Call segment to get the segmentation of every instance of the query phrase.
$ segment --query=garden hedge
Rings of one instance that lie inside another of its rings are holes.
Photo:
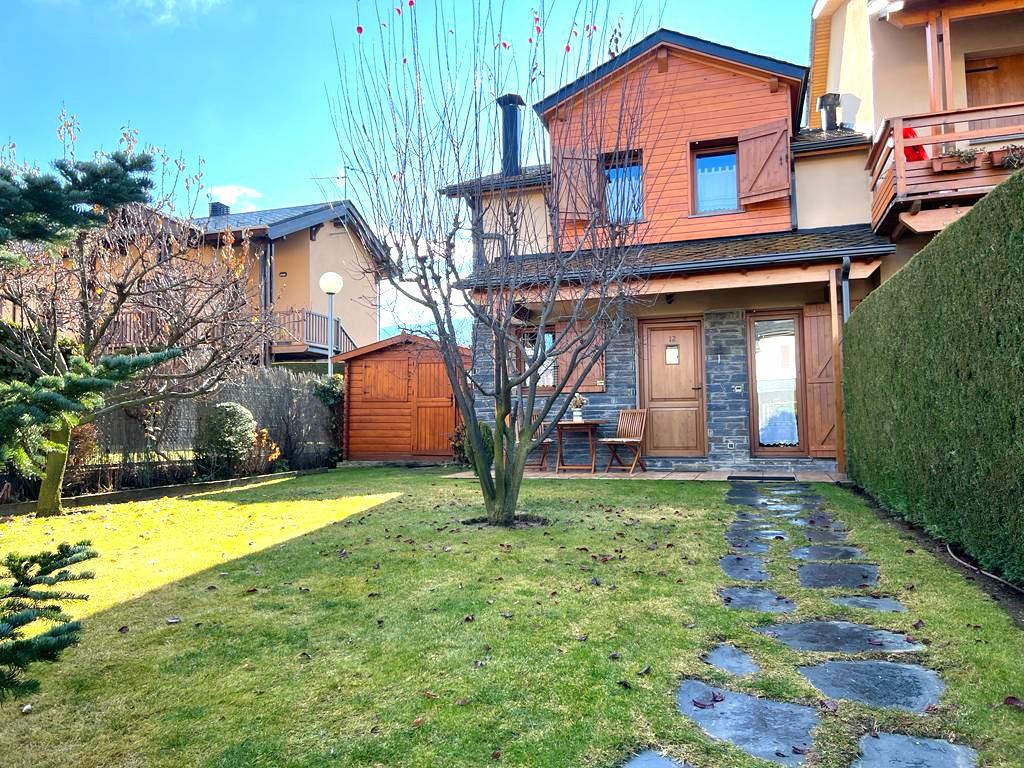
[[[967,215],[941,233],[911,261],[860,304],[847,324],[844,345],[844,384],[850,477],[884,506],[972,556],[983,568],[1000,572],[1008,579],[1024,585],[1024,174],[1018,173],[979,202]]]

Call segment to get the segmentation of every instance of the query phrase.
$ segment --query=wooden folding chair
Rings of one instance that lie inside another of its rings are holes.
[[[614,465],[632,474],[638,465],[645,472],[646,467],[642,459],[642,446],[646,422],[647,409],[627,409],[620,411],[618,421],[616,436],[609,438],[600,438],[599,442],[609,449],[610,457],[606,471],[611,471]],[[623,461],[619,453],[619,449],[631,449],[634,453],[632,463],[628,465]]]
[[[531,469],[536,469],[540,471],[547,471],[547,465],[550,448],[553,443],[553,439],[549,436],[543,440],[534,453],[538,454],[538,460],[534,463],[527,463],[524,468]],[[549,424],[542,422],[537,431],[544,432]],[[539,414],[534,414],[535,421]]]

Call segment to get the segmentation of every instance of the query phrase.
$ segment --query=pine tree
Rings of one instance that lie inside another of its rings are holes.
[[[30,664],[42,661],[56,661],[62,651],[78,642],[81,629],[80,622],[71,620],[61,607],[64,602],[86,600],[87,596],[66,591],[63,587],[66,583],[94,578],[93,572],[72,572],[71,567],[97,556],[87,540],[74,545],[62,543],[55,552],[43,552],[30,556],[8,554],[0,566],[13,581],[6,592],[0,592],[0,702],[9,697],[23,696],[36,690],[39,684],[24,674]],[[45,622],[50,627],[39,633],[30,632],[36,622]]]

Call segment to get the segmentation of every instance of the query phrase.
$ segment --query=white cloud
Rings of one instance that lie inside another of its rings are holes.
[[[152,15],[153,20],[159,24],[172,24],[178,22],[183,16],[204,14],[225,1],[223,0],[121,0],[124,6],[137,9]]]
[[[211,201],[223,203],[233,208],[233,212],[242,213],[257,210],[257,206],[254,201],[262,198],[263,194],[257,190],[242,185],[231,184],[210,187],[209,196]]]

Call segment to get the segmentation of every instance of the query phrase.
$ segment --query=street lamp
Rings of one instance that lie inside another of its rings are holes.
[[[334,325],[334,296],[341,291],[344,283],[342,276],[335,272],[331,271],[322,274],[319,280],[319,288],[327,295],[328,313],[328,366],[327,371],[329,376],[333,376],[333,357],[336,346],[336,337]]]

